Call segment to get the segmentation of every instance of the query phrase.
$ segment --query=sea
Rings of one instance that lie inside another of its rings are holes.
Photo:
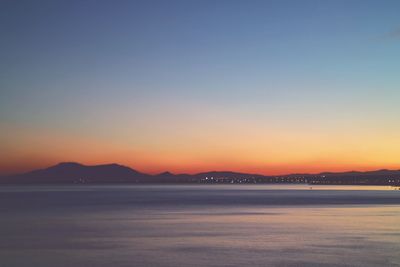
[[[166,266],[170,267],[189,266],[377,266],[400,266],[400,190],[387,186],[311,186],[303,184],[255,185],[79,185],[39,186],[0,186],[0,267],[87,267]]]

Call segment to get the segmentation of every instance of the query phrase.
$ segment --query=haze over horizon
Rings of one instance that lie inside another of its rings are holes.
[[[74,161],[89,165],[116,162],[146,173],[193,173],[215,170],[224,170],[273,175],[277,174],[386,169],[399,169],[400,141],[400,104],[400,1],[171,1],[122,1],[115,3],[99,1],[1,1],[0,6],[0,128],[0,175],[21,172],[50,166],[59,162]]]

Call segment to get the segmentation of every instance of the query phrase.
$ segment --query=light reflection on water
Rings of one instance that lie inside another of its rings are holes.
[[[104,191],[116,189],[121,190],[127,190],[143,188],[147,190],[162,188],[175,188],[195,190],[197,189],[201,190],[206,188],[208,190],[216,190],[225,189],[232,190],[237,189],[244,190],[242,189],[251,190],[337,190],[341,191],[343,190],[350,191],[352,190],[357,191],[372,190],[376,191],[397,190],[400,188],[399,186],[377,185],[320,185],[298,184],[210,184],[191,184],[187,185],[183,184],[179,185],[147,185],[140,184],[136,185],[72,185],[68,186],[62,185],[50,185],[22,186],[0,186],[0,192],[21,191],[53,191],[91,191],[102,190]]]
[[[327,191],[284,188],[281,184],[279,190],[266,186],[135,186],[37,187],[21,188],[9,187],[0,189],[0,237],[0,266],[189,266],[400,266],[400,192],[375,190],[335,190]],[[358,205],[360,198],[367,204]]]

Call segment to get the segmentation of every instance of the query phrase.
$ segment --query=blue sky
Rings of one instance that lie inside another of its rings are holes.
[[[376,148],[354,143],[355,147],[369,155],[378,154],[392,159],[395,152],[400,152],[400,145],[395,143],[379,154],[377,150],[380,140],[400,131],[398,124],[400,91],[400,1],[1,1],[0,6],[0,126],[4,130],[0,137],[7,144],[2,151],[15,156],[0,167],[6,170],[22,166],[30,159],[44,164],[65,159],[61,155],[89,162],[114,160],[105,156],[94,155],[79,158],[79,149],[86,139],[97,139],[99,143],[116,140],[108,150],[131,149],[137,154],[147,152],[160,162],[172,153],[171,143],[187,150],[176,149],[179,158],[197,159],[196,155],[200,154],[205,167],[209,165],[206,152],[198,152],[205,147],[211,152],[216,143],[224,143],[223,137],[197,136],[199,132],[208,129],[234,131],[239,128],[260,133],[257,138],[275,136],[296,130],[305,135],[309,131],[329,138],[321,142],[321,152],[303,157],[318,161],[318,155],[333,152],[324,148],[331,139],[346,151],[351,144],[338,141],[335,136],[339,132],[348,132],[350,140],[364,132],[375,134],[362,141],[377,143]],[[43,133],[50,134],[52,142],[76,142],[76,148],[68,151],[62,146],[56,151],[38,151],[38,148],[20,147],[40,138]],[[253,153],[254,147],[241,142],[251,136],[240,134],[223,146],[217,160],[228,164],[234,161],[222,155],[225,148],[238,146],[238,153]],[[141,165],[147,169],[176,168],[177,163],[171,164],[165,161],[159,168],[156,162]],[[251,167],[263,171],[270,158],[249,163]],[[280,164],[303,162],[301,155],[285,162],[283,155]],[[278,150],[261,139],[261,149]],[[116,157],[134,165],[136,160],[126,160],[127,151]],[[293,154],[299,147],[282,145],[283,149]],[[372,166],[386,163],[368,158]],[[358,158],[354,154],[354,162],[360,163],[365,158]],[[297,142],[312,142],[301,138]],[[391,167],[394,163],[394,159],[387,162]],[[195,139],[199,147],[191,144]],[[27,133],[15,135],[16,131]]]

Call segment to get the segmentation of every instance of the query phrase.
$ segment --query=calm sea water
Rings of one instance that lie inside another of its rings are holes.
[[[324,187],[300,185],[217,185],[121,186],[62,186],[0,187],[0,267],[49,266],[117,266],[323,266],[400,266],[400,192],[388,187]]]

